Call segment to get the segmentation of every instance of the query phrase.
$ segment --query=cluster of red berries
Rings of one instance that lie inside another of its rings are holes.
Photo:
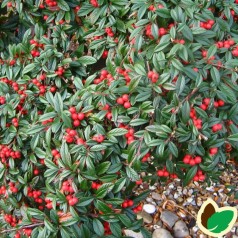
[[[134,204],[133,200],[128,199],[124,200],[124,201],[121,206],[122,206],[122,208],[132,207]]]
[[[39,57],[40,55],[40,53],[39,48],[44,49],[44,44],[38,43],[36,40],[32,39],[31,41],[30,39],[30,43],[32,46],[33,44],[35,48],[31,50],[31,55],[34,57]]]
[[[185,40],[183,39],[178,40],[180,39],[175,39],[174,38],[173,43],[184,44],[185,44]]]
[[[27,190],[27,195],[28,197],[32,197],[36,203],[42,204],[43,203],[43,199],[41,198],[42,192],[39,190],[33,190],[32,188],[28,187]],[[40,204],[38,208],[41,210],[42,210],[45,208],[41,205]]]
[[[9,187],[11,192],[13,193],[17,193],[18,192],[18,188],[16,186],[14,182],[9,182]]]
[[[12,124],[16,127],[18,127],[19,123],[18,124],[18,119],[17,118],[13,118],[11,122],[12,122]]]
[[[63,67],[58,67],[56,71],[55,70],[55,74],[59,75],[57,76],[62,76],[64,74],[65,70]]]
[[[153,12],[157,9],[156,6],[152,5],[151,4],[148,8],[148,10]],[[161,4],[159,4],[158,7],[158,9],[161,9],[165,7]]]
[[[215,132],[222,130],[223,127],[222,124],[218,123],[212,126],[212,131]]]
[[[39,80],[35,78],[33,80],[32,78],[32,83],[39,89],[40,93],[39,94],[43,96],[45,94],[47,86],[45,85],[44,84],[44,83]]]
[[[76,127],[80,126],[82,120],[84,120],[85,116],[85,114],[81,112],[77,112],[75,107],[70,107],[69,112],[71,113],[71,117],[73,121],[73,125]]]
[[[143,162],[147,162],[150,156],[151,156],[150,153],[148,153],[144,156],[143,157],[141,161]]]
[[[100,75],[100,77],[95,79],[94,80],[94,84],[98,84],[104,81],[105,79],[106,81],[108,86],[110,86],[111,83],[114,79],[112,75],[113,74],[110,74],[107,70],[103,69],[105,70],[101,70]]]
[[[210,148],[209,151],[210,155],[214,155],[217,154],[218,150],[218,148],[216,147],[212,147],[214,148]]]
[[[42,125],[48,125],[46,124],[51,123],[55,120],[52,118],[49,119],[44,121],[42,121]]]
[[[210,30],[215,23],[215,21],[210,19],[210,20],[205,21],[207,22],[202,22],[200,23],[200,27],[205,29]]]
[[[112,234],[110,227],[110,224],[107,222],[103,222],[104,231],[104,235],[108,235]]]
[[[62,157],[61,156],[58,150],[54,149],[51,151],[53,158],[54,156],[54,160],[53,160],[56,165],[58,165],[58,159]]]
[[[189,164],[189,165],[193,166],[197,164],[200,164],[202,162],[202,158],[199,156],[193,156],[189,154],[186,154],[183,159],[183,161],[185,164]]]
[[[112,29],[113,28],[107,27],[105,29],[106,34],[111,37],[115,36],[114,35],[114,33]]]
[[[133,207],[133,212],[136,213],[140,212],[141,210],[142,212],[142,207],[143,206],[140,205],[136,206],[134,209]]]
[[[154,39],[154,36],[152,34],[152,27],[151,29],[152,25],[150,24],[146,26],[145,29],[145,34],[148,38],[153,39]],[[158,29],[158,34],[160,37],[166,34],[167,32],[166,28],[161,27],[161,28]]]
[[[194,108],[191,108],[190,111],[190,117],[193,121],[194,126],[198,129],[201,129],[202,127],[202,119],[197,118],[196,112]]]
[[[17,220],[13,215],[9,214],[5,214],[4,217],[4,219],[10,226],[15,227],[17,224]]]
[[[67,134],[64,136],[64,140],[65,139],[67,143],[71,143],[75,142],[75,140],[78,134],[77,131],[69,128],[67,128],[66,131]]]
[[[57,1],[53,0],[45,0],[45,4],[50,7],[53,7],[58,5]]]
[[[96,182],[92,182],[91,187],[91,188],[96,190],[100,188],[101,186],[101,184]]]
[[[71,181],[67,180],[68,181],[64,181],[62,185],[62,188],[61,188],[63,192],[74,193],[75,192],[72,186],[72,185]]]
[[[236,42],[232,39],[228,39],[230,40],[223,41],[219,41],[216,43],[214,44],[218,47],[216,48],[228,48],[228,49],[234,45],[235,43]]]
[[[129,126],[122,124],[121,125],[120,123],[119,128],[123,128],[128,130],[128,131],[125,135],[125,136],[127,140],[127,144],[130,144],[135,140],[134,133],[135,132],[134,129],[129,127]]]
[[[7,99],[3,96],[0,96],[0,104],[5,104],[6,100]]]
[[[0,188],[0,195],[5,195],[6,193],[6,188],[3,184]]]
[[[19,86],[17,82],[12,82],[12,87],[14,91],[19,91]]]
[[[46,198],[44,199],[46,203],[45,207],[49,209],[52,209],[53,207],[52,201],[48,198]]]
[[[205,98],[204,97],[203,102],[200,106],[200,107],[202,110],[206,110],[208,107],[210,103],[210,98]]]
[[[204,181],[205,179],[205,174],[202,174],[204,173],[200,170],[198,170],[193,179],[195,181]]]
[[[156,83],[159,77],[159,74],[158,73],[153,71],[149,71],[147,75],[149,79],[150,79],[152,83]]]
[[[117,70],[116,70],[118,74],[123,75],[126,82],[126,85],[129,85],[131,80],[131,79],[128,73],[131,71],[129,70],[124,70],[121,68],[117,68]]]
[[[66,198],[70,206],[73,206],[78,203],[79,199],[78,201],[78,198],[73,195],[67,195]]]
[[[123,107],[127,109],[131,107],[131,104],[129,100],[129,95],[127,94],[123,94],[122,97],[117,98],[116,102],[119,104],[125,106]]]
[[[157,175],[160,177],[168,177],[169,176],[169,172],[167,170],[165,166],[163,169],[157,171]]]
[[[94,135],[92,139],[97,142],[100,143],[102,143],[104,140],[105,139],[103,135],[99,134],[95,135]]]
[[[214,101],[214,107],[216,108],[221,107],[225,105],[225,102],[223,100],[219,99],[218,101]]]
[[[99,6],[98,2],[96,1],[98,0],[90,0],[90,4],[96,8],[100,7]]]
[[[19,151],[13,151],[12,149],[5,145],[0,145],[0,156],[2,163],[6,163],[6,159],[10,158],[10,157],[14,159],[20,159],[21,157],[21,152]]]

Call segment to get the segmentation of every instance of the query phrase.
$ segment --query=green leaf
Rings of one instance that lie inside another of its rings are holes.
[[[235,214],[234,211],[230,210],[224,210],[226,211],[216,212],[208,219],[207,224],[207,229],[211,232],[215,233],[219,233],[227,229],[231,221],[232,221]]]
[[[116,129],[112,129],[112,130],[108,132],[108,136],[120,136],[124,135],[129,131],[127,129],[121,128],[114,128]]]
[[[217,46],[216,45],[212,45],[208,50],[207,53],[207,57],[208,59],[215,55],[217,51]]]
[[[126,167],[126,173],[128,177],[128,179],[129,177],[131,181],[135,181],[139,180],[139,177],[136,171],[133,169],[129,167]]]
[[[97,219],[93,219],[93,228],[97,235],[102,236],[104,233],[104,227],[102,223]]]
[[[61,96],[60,93],[56,92],[55,96],[54,97],[54,103],[55,109],[61,116],[61,114],[63,110],[63,101]]]
[[[238,142],[238,133],[234,134],[233,134],[228,137],[228,140]]]
[[[83,56],[81,57],[76,61],[82,64],[89,65],[96,63],[97,61],[94,57],[90,56]]]
[[[216,86],[218,86],[220,83],[220,74],[217,68],[216,67],[212,67],[210,71],[211,75],[212,78]]]
[[[111,162],[107,161],[104,162],[99,164],[99,165],[96,169],[97,174],[100,175],[106,172],[107,172],[107,171],[109,168],[111,164]]]
[[[140,75],[146,75],[145,67],[141,66],[143,65],[137,64],[136,63],[134,70],[135,68],[136,73],[138,73]]]
[[[138,126],[144,124],[148,122],[148,120],[144,119],[137,118],[139,119],[135,119],[131,120],[130,125],[133,126]]]
[[[24,68],[22,72],[22,75],[26,74],[34,69],[35,69],[35,68],[37,64],[36,63],[33,63],[29,64],[25,67]]]
[[[191,167],[187,173],[185,178],[183,182],[184,186],[186,186],[191,180],[195,175],[197,172],[197,168],[198,170],[197,166],[192,166],[194,167]]]
[[[57,0],[57,3],[58,7],[64,11],[70,11],[70,8],[68,4],[63,0]]]

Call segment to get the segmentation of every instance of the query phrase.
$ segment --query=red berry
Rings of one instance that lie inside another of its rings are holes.
[[[128,108],[132,107],[131,106],[130,102],[125,102],[124,104],[124,108],[128,109]]]
[[[210,154],[213,155],[217,154],[218,150],[218,148],[216,147],[212,148],[210,148],[209,151]]]
[[[80,119],[80,121],[84,119],[85,117],[84,113],[78,113],[78,116],[77,114],[79,121]]]
[[[124,102],[123,98],[118,98],[117,101],[117,103],[121,105],[125,103]]]

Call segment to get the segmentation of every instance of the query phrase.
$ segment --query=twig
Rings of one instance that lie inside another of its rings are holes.
[[[166,206],[168,202],[172,203],[174,206],[179,208],[183,210],[187,213],[191,215],[195,220],[196,218],[196,216],[195,216],[186,209],[183,207],[178,205],[172,200],[166,200],[163,204],[162,208],[165,209],[165,205]]]
[[[39,226],[44,225],[44,222],[40,222],[42,223],[36,223],[29,225],[23,226],[19,228],[14,228],[2,230],[1,229],[0,234],[7,233],[12,231],[24,229],[31,228]]]

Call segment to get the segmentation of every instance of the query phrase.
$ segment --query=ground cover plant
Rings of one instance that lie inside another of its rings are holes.
[[[13,1],[5,0],[1,2],[0,23],[0,46],[1,50],[0,67],[0,237],[60,237],[64,238],[75,237],[123,237],[123,229],[140,230],[145,237],[151,237],[140,220],[136,220],[136,213],[142,210],[142,202],[150,191],[135,194],[140,183],[152,184],[158,181],[170,181],[179,177],[185,186],[192,181],[206,182],[217,181],[228,160],[236,160],[238,152],[238,88],[237,83],[238,61],[238,1],[173,0],[169,1],[121,0],[92,0],[88,1],[40,0]],[[145,172],[147,176],[141,177],[140,172]]]

